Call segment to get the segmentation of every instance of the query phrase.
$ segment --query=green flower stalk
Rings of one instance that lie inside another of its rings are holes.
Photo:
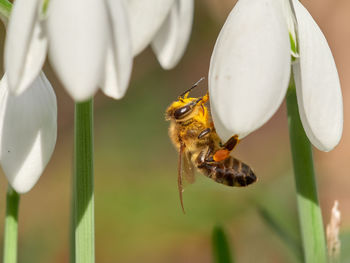
[[[324,232],[322,217],[317,194],[317,187],[314,169],[311,145],[304,131],[299,115],[296,93],[294,81],[292,76],[286,99],[287,103],[289,129],[295,179],[296,187],[300,229],[302,238],[305,262],[310,263],[314,262],[323,263],[327,262],[325,237]]]
[[[93,176],[94,172],[93,161],[93,99],[88,100],[90,101],[75,104],[75,135],[74,139],[75,143],[74,152],[74,189],[73,193],[74,203],[74,218],[75,240],[75,263],[92,263],[95,261],[94,238],[94,189]]]
[[[9,186],[8,187],[6,205],[6,215],[5,222],[4,239],[3,262],[6,263],[17,263],[17,250],[18,228],[18,213],[20,197],[18,193]]]

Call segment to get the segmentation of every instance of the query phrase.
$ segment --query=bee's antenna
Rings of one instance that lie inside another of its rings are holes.
[[[184,95],[196,87],[197,87],[200,82],[205,79],[205,77],[201,77],[196,83],[192,85],[192,87],[187,90],[180,95],[179,97],[184,97]]]

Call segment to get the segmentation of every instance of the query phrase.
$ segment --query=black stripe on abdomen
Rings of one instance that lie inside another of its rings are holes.
[[[204,162],[198,165],[198,169],[205,175],[217,182],[230,186],[247,186],[253,183],[257,180],[256,176],[249,166],[238,160],[230,156],[230,157],[221,162]]]

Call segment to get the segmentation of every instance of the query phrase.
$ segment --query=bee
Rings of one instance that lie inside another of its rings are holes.
[[[205,105],[209,99],[209,94],[207,93],[203,96],[198,98],[189,96],[190,91],[198,85],[204,78],[200,78],[194,85],[179,96],[166,110],[166,120],[170,121],[169,136],[172,142],[179,153],[178,166],[178,186],[180,201],[183,212],[185,212],[183,202],[183,178],[190,183],[194,183],[194,174],[196,170],[217,182],[229,186],[236,186],[240,187],[247,186],[253,183],[257,180],[256,176],[250,167],[244,163],[230,155],[232,151],[239,141],[238,136],[234,134],[227,142],[222,143],[215,130],[208,107]]]

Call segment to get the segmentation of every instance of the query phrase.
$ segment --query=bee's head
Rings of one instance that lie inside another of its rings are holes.
[[[197,86],[199,82],[203,80],[205,78],[201,78],[200,80],[195,83],[192,87],[179,96],[177,100],[175,101],[167,108],[166,113],[166,120],[174,120],[178,122],[182,122],[187,120],[191,118],[198,113],[199,108],[208,100],[208,95],[202,96],[204,97],[196,98],[188,97],[191,90]]]
[[[198,104],[200,102],[201,98],[180,98],[176,101],[175,101],[167,108],[166,113],[166,120],[184,121],[192,117],[192,112],[193,114],[194,110]]]

